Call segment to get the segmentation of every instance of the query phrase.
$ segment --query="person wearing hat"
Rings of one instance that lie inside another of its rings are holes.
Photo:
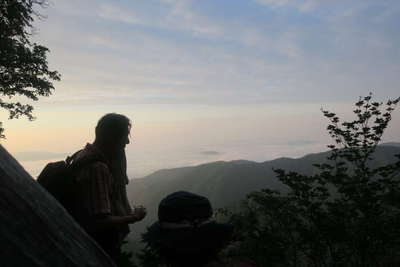
[[[146,242],[148,247],[156,251],[165,265],[173,267],[178,267],[227,266],[218,262],[218,253],[228,244],[233,232],[233,225],[218,223],[212,219],[213,211],[210,202],[206,197],[184,191],[180,191],[171,194],[166,197],[160,202],[158,210],[158,221],[149,227],[147,232],[143,236],[143,241]],[[239,265],[245,267],[252,265]]]

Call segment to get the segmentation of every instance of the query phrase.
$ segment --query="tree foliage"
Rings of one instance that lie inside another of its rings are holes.
[[[309,176],[295,172],[278,169],[274,170],[279,180],[289,188],[288,194],[266,189],[251,193],[244,203],[241,212],[231,215],[230,220],[236,227],[235,240],[227,251],[228,254],[250,258],[260,266],[400,266],[400,154],[392,163],[382,166],[373,165],[374,153],[391,119],[391,115],[400,99],[390,100],[385,103],[374,102],[371,94],[356,102],[354,112],[356,118],[349,122],[342,122],[336,114],[322,109],[323,115],[330,121],[327,130],[335,143],[328,146],[331,151],[325,162],[313,165],[317,172]]]
[[[134,258],[134,253],[130,251],[124,250],[123,249],[117,263],[118,267],[136,267],[138,266],[135,261]],[[125,240],[121,243],[124,245],[128,244],[128,241]]]
[[[23,104],[18,101],[13,102],[9,99],[18,96],[26,97],[31,100],[37,101],[40,96],[49,96],[54,88],[52,81],[60,81],[60,76],[58,72],[49,70],[47,60],[47,55],[49,49],[30,40],[34,30],[32,24],[35,18],[42,18],[35,10],[36,7],[46,7],[46,0],[2,0],[0,3],[0,107],[6,109],[9,113],[9,119],[18,118],[25,115],[29,120],[35,119],[32,114],[33,108],[31,104]],[[4,137],[2,124],[0,121],[0,137]]]

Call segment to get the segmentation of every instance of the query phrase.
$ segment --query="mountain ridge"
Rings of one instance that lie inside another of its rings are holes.
[[[321,155],[329,153],[329,150],[321,152],[311,153],[298,157],[279,157],[275,159],[263,161],[254,161],[242,159],[232,160],[226,161],[222,160],[204,163],[198,164],[198,165],[169,168],[165,168],[157,170],[150,174],[140,178],[135,178],[134,180],[148,179],[147,178],[160,173],[165,172],[194,168],[212,165],[217,164],[266,164],[274,162],[284,161],[303,160],[309,158],[318,157]],[[400,147],[400,142],[388,142],[378,145],[378,149],[383,146],[386,147]]]
[[[265,188],[281,191],[288,190],[277,178],[272,168],[289,170],[309,175],[316,171],[313,165],[325,161],[329,151],[309,154],[299,158],[290,158],[284,157],[262,162],[249,161],[245,160],[219,161],[200,164],[196,166],[190,166],[178,168],[159,170],[143,178],[131,180],[127,188],[129,199],[133,205],[144,205],[148,211],[148,216],[141,222],[136,224],[133,228],[137,239],[137,234],[141,232],[157,219],[157,210],[159,202],[167,195],[173,192],[183,190],[203,195],[209,198],[214,208],[236,208],[248,193]],[[395,160],[394,154],[400,154],[400,147],[384,145],[386,146],[379,145],[376,150],[374,165],[381,165],[386,164]]]

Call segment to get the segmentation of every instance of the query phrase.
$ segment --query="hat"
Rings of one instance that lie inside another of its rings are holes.
[[[184,222],[191,223],[189,222],[195,223],[196,221],[207,220],[212,216],[213,212],[211,205],[209,200],[205,197],[188,192],[183,191],[179,191],[171,194],[166,197],[160,202],[158,210],[158,216],[159,222],[164,223],[180,223]]]
[[[159,220],[149,227],[147,232],[143,237],[144,241],[151,247],[162,253],[166,253],[170,256],[182,257],[182,255],[187,256],[215,254],[225,245],[230,238],[233,231],[233,226],[226,224],[218,223],[212,220],[213,211],[209,200],[205,197],[185,191],[181,191],[170,194],[159,203],[158,216]]]

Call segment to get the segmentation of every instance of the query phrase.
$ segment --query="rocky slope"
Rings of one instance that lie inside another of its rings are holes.
[[[5,267],[65,267],[76,267],[80,266],[107,267],[115,266],[111,260],[85,232],[81,229],[55,199],[46,192],[20,165],[0,144],[0,266]]]

